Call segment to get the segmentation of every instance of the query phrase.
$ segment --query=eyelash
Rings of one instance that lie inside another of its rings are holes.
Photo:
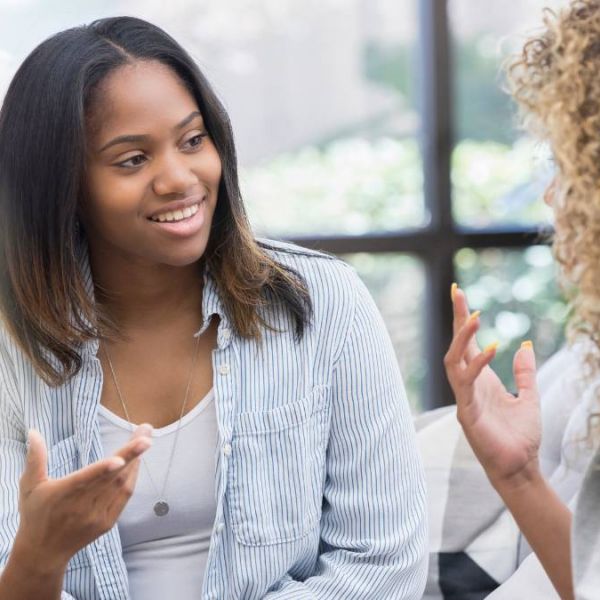
[[[138,154],[133,156],[126,160],[116,164],[115,166],[125,169],[131,170],[139,168],[143,163],[130,166],[126,166],[126,164],[133,160],[143,156],[143,154]],[[208,136],[208,132],[202,132],[204,133],[197,134],[188,139],[186,143],[199,138],[199,141],[197,145],[192,147],[194,150],[200,148],[202,145],[202,140]]]

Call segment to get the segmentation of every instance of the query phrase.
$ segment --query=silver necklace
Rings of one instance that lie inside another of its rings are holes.
[[[177,443],[182,420],[187,402],[190,387],[193,376],[199,345],[200,336],[198,334],[196,343],[186,390],[172,447],[162,491],[158,494],[158,489],[151,475],[143,456],[141,458],[149,478],[158,495],[158,500],[154,505],[153,509],[156,516],[160,517],[164,516],[169,512],[170,508],[165,496],[165,492],[167,485],[175,450]],[[129,423],[133,425],[126,407],[116,376],[108,351],[103,343],[103,349],[107,359],[116,390],[127,419]]]

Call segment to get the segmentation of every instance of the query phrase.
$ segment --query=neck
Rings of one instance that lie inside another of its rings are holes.
[[[95,253],[90,249],[90,265],[94,280],[96,300],[104,309],[122,332],[155,331],[177,325],[196,331],[200,327],[202,316],[202,293],[203,281],[199,262],[181,267],[159,264],[151,264],[129,258],[111,256],[109,261],[103,254]]]

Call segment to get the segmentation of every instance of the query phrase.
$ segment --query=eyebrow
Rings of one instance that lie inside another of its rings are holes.
[[[149,135],[122,135],[113,139],[104,145],[97,153],[101,153],[110,147],[117,144],[126,143],[144,142],[149,139]],[[193,111],[178,124],[173,129],[174,132],[181,129],[190,123],[194,118],[198,117],[202,118],[200,111]]]

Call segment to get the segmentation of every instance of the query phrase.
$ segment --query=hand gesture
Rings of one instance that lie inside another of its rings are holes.
[[[49,479],[47,472],[47,450],[42,436],[36,430],[31,430],[25,468],[20,481],[19,509],[20,513],[20,524],[14,546],[27,551],[20,554],[29,557],[32,565],[42,565],[48,570],[65,568],[71,557],[79,550],[112,528],[133,492],[137,477],[141,454],[151,446],[152,427],[146,423],[135,430],[129,442],[115,454],[59,479]]]
[[[454,336],[444,361],[447,374],[457,402],[457,417],[473,450],[494,485],[517,485],[530,480],[539,474],[538,453],[541,435],[540,410],[535,378],[536,374],[535,358],[531,342],[525,342],[514,356],[513,370],[518,396],[509,393],[489,365],[495,355],[497,345],[493,344],[480,352],[474,337],[479,327],[479,313],[470,314],[463,291],[453,286]]]

